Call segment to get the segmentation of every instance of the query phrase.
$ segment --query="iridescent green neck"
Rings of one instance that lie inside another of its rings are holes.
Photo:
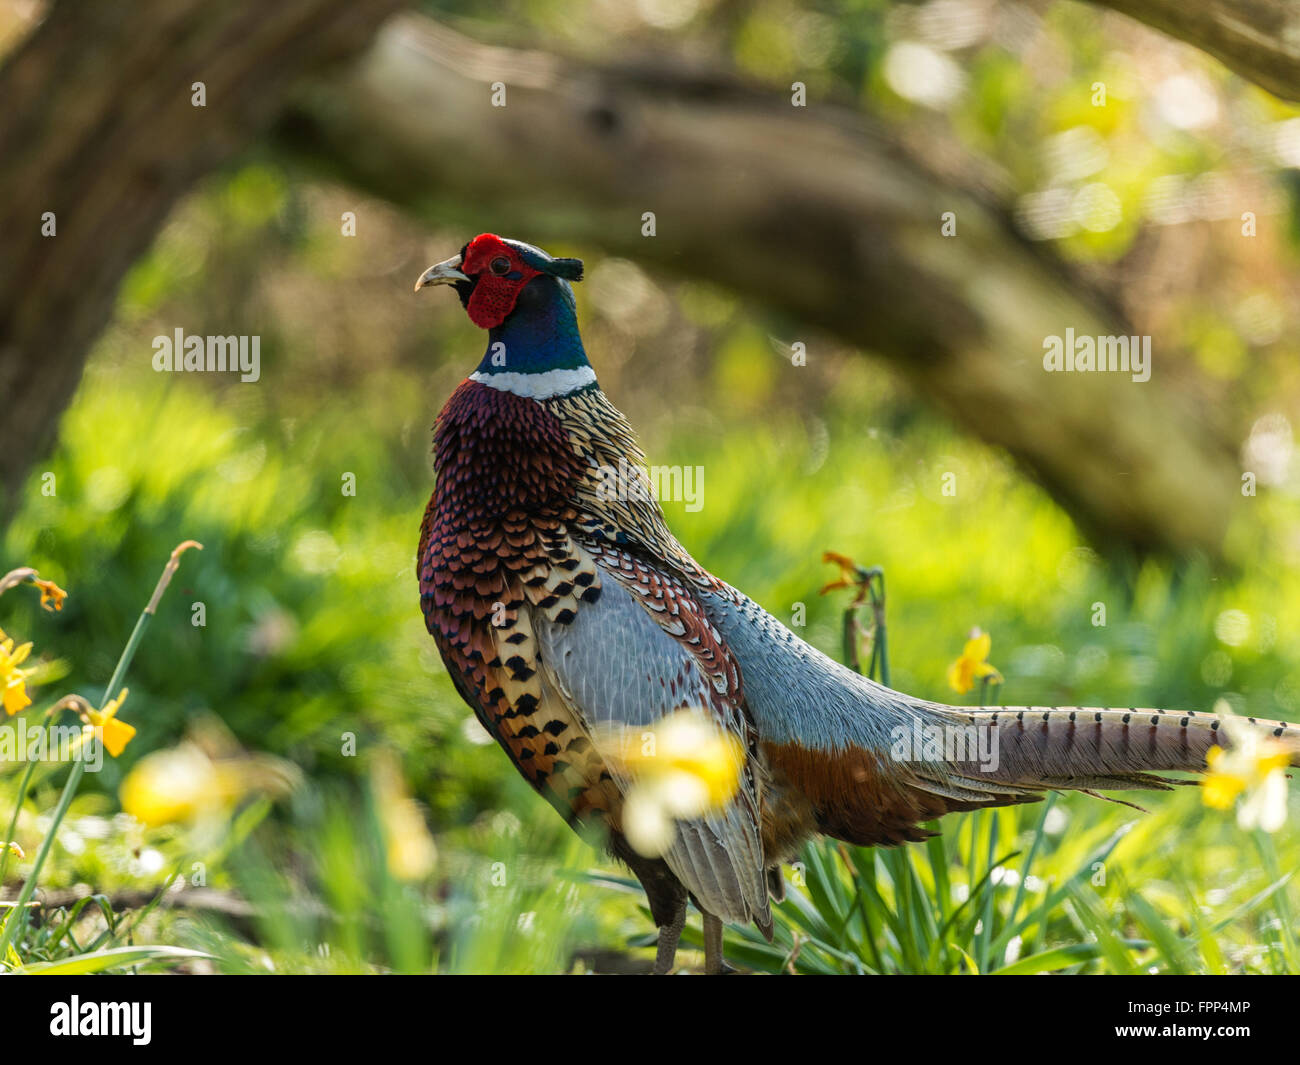
[[[513,310],[500,325],[490,330],[487,350],[477,369],[476,377],[502,373],[535,374],[559,370],[576,370],[590,366],[581,340],[572,292],[565,281],[542,274],[529,282],[520,292]]]

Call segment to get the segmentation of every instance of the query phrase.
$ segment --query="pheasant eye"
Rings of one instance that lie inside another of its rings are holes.
[[[489,269],[494,275],[503,276],[509,272],[511,267],[510,260],[504,256],[498,256],[489,262]]]

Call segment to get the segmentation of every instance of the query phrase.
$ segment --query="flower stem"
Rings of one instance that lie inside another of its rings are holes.
[[[28,759],[26,768],[18,792],[12,816],[4,836],[0,838],[0,889],[2,889],[10,855],[9,843],[13,840],[19,814],[36,765],[36,759]]]
[[[60,826],[72,802],[85,769],[85,759],[78,758],[74,762],[53,815],[51,823],[39,849],[32,868],[0,932],[0,965],[4,965],[11,944],[20,927],[26,926],[27,906],[34,892],[39,875],[50,852]],[[120,687],[148,624],[155,612],[159,601],[178,566],[180,554],[190,547],[202,548],[194,541],[185,541],[174,550],[160,577],[153,594],[140,616],[120,657],[101,701],[101,709],[109,703]]]
[[[883,570],[876,566],[872,571],[874,577],[869,585],[870,598],[874,621],[873,657],[879,667],[880,683],[890,688],[890,675],[888,655],[887,632],[885,613],[885,580]],[[879,591],[875,590],[878,581]]]
[[[862,591],[845,615],[844,636],[846,663],[857,672],[862,672],[857,650],[859,636],[862,630],[857,614],[863,605],[862,598],[867,598],[872,612],[871,635],[872,647],[870,660],[865,674],[869,679],[877,680],[886,687],[890,687],[890,674],[888,656],[887,629],[885,615],[885,587],[883,570],[879,567],[861,570],[860,584]]]

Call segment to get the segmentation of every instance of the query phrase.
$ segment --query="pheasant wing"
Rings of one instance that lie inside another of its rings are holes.
[[[754,736],[742,709],[739,676],[719,637],[684,584],[625,554],[597,559],[603,572],[600,601],[584,606],[566,625],[539,618],[535,623],[543,675],[553,692],[592,735],[611,727],[649,728],[672,711],[690,707],[703,709],[752,751]],[[755,760],[746,763],[740,791],[724,808],[707,816],[677,822],[675,840],[662,857],[704,910],[728,921],[755,922],[764,929],[771,929],[759,821],[761,783]],[[632,783],[610,769],[622,791]]]

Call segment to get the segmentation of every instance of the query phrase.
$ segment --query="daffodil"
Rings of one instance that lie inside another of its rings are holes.
[[[407,791],[397,760],[390,754],[385,753],[374,762],[371,775],[372,788],[385,845],[386,860],[389,871],[397,879],[405,881],[421,881],[432,871],[438,853],[419,808]]]
[[[271,757],[242,752],[233,742],[220,756],[213,757],[211,730],[191,729],[196,739],[187,739],[176,747],[150,752],[133,767],[120,788],[119,795],[123,810],[150,826],[178,823],[200,823],[224,816],[242,799],[252,793],[280,795],[294,787],[296,771],[290,764]]]
[[[673,845],[676,820],[696,818],[725,807],[737,792],[745,762],[745,751],[741,742],[701,711],[689,708],[677,711],[660,720],[653,728],[639,733],[627,729],[600,745],[620,776],[627,779],[622,816],[622,830],[635,851],[647,857],[659,857]]]
[[[129,691],[124,688],[117,697],[109,702],[103,709],[98,711],[88,707],[82,712],[83,720],[94,729],[104,746],[113,757],[119,757],[126,746],[136,733],[136,729],[128,723],[118,720],[116,715]]]
[[[26,856],[24,851],[18,843],[13,841],[9,841],[2,846],[12,855],[20,860],[25,859]]]
[[[26,680],[32,671],[19,668],[29,655],[33,645],[29,642],[15,647],[14,640],[0,630],[0,693],[6,714],[11,716],[19,712],[31,704],[31,700],[26,691]]]
[[[42,579],[32,576],[31,581],[41,592],[40,606],[48,611],[60,611],[64,600],[69,594],[52,581]]]
[[[205,814],[223,806],[232,798],[230,783],[217,769],[212,760],[196,745],[185,743],[175,748],[152,752],[139,761],[125,779],[119,792],[123,810],[149,825],[156,826],[169,823],[196,820]]]
[[[976,682],[986,680],[990,683],[1001,683],[1003,679],[1000,673],[986,661],[991,648],[991,636],[975,627],[971,633],[959,658],[949,667],[947,679],[951,688],[959,694],[965,694],[973,688]]]
[[[1292,752],[1283,743],[1232,714],[1222,702],[1215,710],[1221,714],[1223,728],[1232,744],[1228,747],[1214,746],[1207,751],[1208,772],[1204,782],[1202,795],[1205,805],[1227,811],[1241,798],[1237,811],[1238,826],[1248,830],[1257,827],[1272,833],[1285,822],[1287,810],[1286,768],[1291,764]]]

